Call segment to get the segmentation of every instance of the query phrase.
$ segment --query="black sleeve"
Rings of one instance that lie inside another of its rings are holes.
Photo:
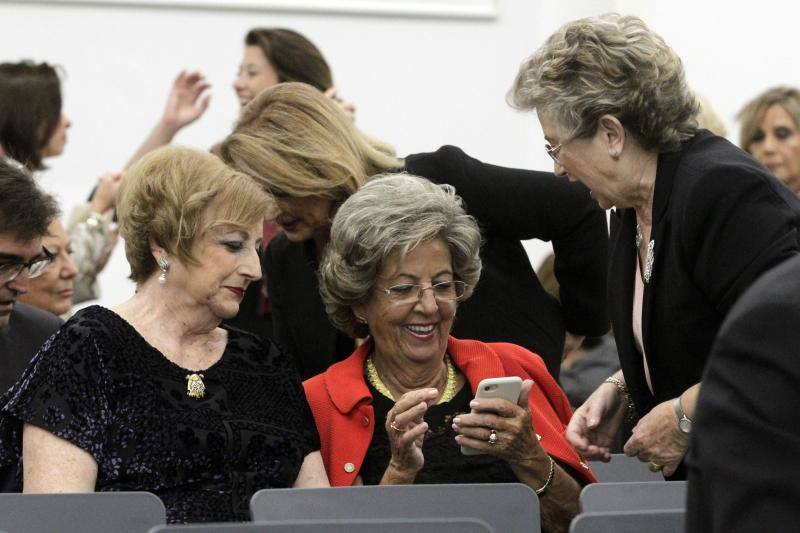
[[[269,343],[269,353],[268,357],[275,369],[276,374],[281,374],[285,376],[283,382],[283,393],[279,395],[272,395],[271,401],[283,406],[282,419],[301,435],[299,444],[304,457],[310,453],[320,450],[320,441],[318,431],[303,387],[294,361],[283,352],[279,346],[274,343]]]
[[[263,266],[267,282],[267,290],[270,301],[270,309],[272,317],[273,340],[290,359],[297,361],[296,348],[292,340],[291,330],[287,322],[287,306],[291,303],[286,301],[285,293],[282,289],[286,281],[279,261],[281,242],[285,237],[279,235],[271,240],[265,252]]]
[[[793,259],[770,272],[743,295],[724,323],[714,345],[703,381],[696,411],[689,458],[688,532],[697,533],[744,531],[800,531],[800,515],[797,511],[797,503],[800,499],[800,473],[796,459],[800,451],[800,433],[797,418],[797,406],[800,402],[800,302],[797,297],[800,290],[800,260]]]
[[[552,242],[555,254],[554,271],[560,285],[560,296],[567,330],[577,334],[600,335],[609,330],[606,300],[606,282],[608,247],[608,232],[605,212],[591,199],[587,187],[547,172],[508,168],[487,164],[471,157],[455,146],[443,146],[437,152],[412,155],[406,158],[406,170],[436,182],[453,185],[464,201],[468,212],[475,217],[488,239],[496,237],[518,240],[538,239]]]
[[[800,216],[800,202],[786,189],[770,176],[743,166],[719,166],[693,183],[682,215],[686,229],[679,238],[687,268],[696,284],[714,304],[721,314],[725,315],[743,292],[763,273],[798,252],[798,220]]]
[[[98,345],[98,331],[93,328],[90,321],[68,323],[45,344],[17,383],[4,398],[7,402],[0,412],[0,463],[13,461],[13,456],[20,453],[22,424],[27,423],[40,427],[66,440],[90,453],[98,464],[102,464],[108,457],[106,442],[110,420],[110,410],[106,391],[109,381]]]

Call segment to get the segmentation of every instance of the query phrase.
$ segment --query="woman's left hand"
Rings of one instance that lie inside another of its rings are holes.
[[[543,452],[532,427],[528,397],[534,382],[530,380],[524,380],[517,404],[500,398],[476,399],[469,404],[474,409],[471,413],[459,415],[453,419],[453,429],[459,434],[456,438],[458,444],[474,448],[480,452],[502,458],[511,465],[523,465],[543,458]],[[496,440],[494,444],[489,443],[493,429],[496,435]]]
[[[689,446],[689,436],[679,430],[672,399],[659,404],[651,410],[648,414],[641,418],[632,431],[632,435],[625,445],[624,449],[625,455],[638,457],[640,461],[653,463],[652,468],[661,466],[664,476],[671,476],[681,462]]]

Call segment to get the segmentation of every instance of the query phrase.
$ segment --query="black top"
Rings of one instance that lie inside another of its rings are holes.
[[[144,490],[155,493],[165,503],[168,522],[249,520],[248,500],[256,490],[273,487],[292,487],[306,455],[319,449],[319,438],[300,383],[292,365],[275,346],[254,336],[228,327],[228,341],[221,360],[202,372],[206,390],[202,400],[187,396],[187,371],[171,362],[147,342],[126,321],[108,309],[92,305],[76,314],[40,351],[18,384],[2,400],[7,401],[0,415],[0,467],[16,463],[19,459],[22,421],[39,426],[91,453],[98,466],[96,491]]]
[[[713,346],[696,408],[688,461],[689,483],[687,506],[687,531],[691,533],[711,533],[741,531],[800,531],[800,469],[796,460],[800,452],[800,427],[797,420],[797,407],[800,402],[800,256],[796,256],[765,274],[746,291],[728,315]]]
[[[0,396],[4,393],[15,383],[29,363],[31,359],[45,341],[58,330],[62,323],[61,319],[51,313],[17,302],[10,316],[8,324],[0,330]]]
[[[482,230],[484,242],[481,252],[483,267],[481,278],[471,298],[460,304],[452,334],[457,337],[491,342],[502,341],[518,344],[540,355],[554,378],[558,376],[565,331],[588,336],[600,336],[609,329],[606,307],[607,230],[605,214],[590,197],[586,187],[549,173],[500,167],[486,164],[472,158],[456,147],[445,146],[434,152],[408,156],[405,161],[407,171],[439,183],[451,184],[463,199],[468,213],[476,218]],[[345,358],[352,352],[352,342],[348,346],[329,321],[319,295],[312,249],[305,243],[292,243],[280,234],[269,245],[265,264],[273,310],[274,339],[293,356],[304,379],[322,372],[332,363]],[[556,258],[554,269],[560,284],[561,305],[542,288],[520,241],[534,238],[552,242]]]
[[[645,286],[643,301],[643,341],[655,395],[651,394],[646,383],[642,358],[635,346],[632,329],[632,316],[636,252],[634,243],[636,222],[634,209],[617,210],[611,216],[610,265],[608,287],[610,309],[620,361],[627,385],[640,415],[645,415],[658,403],[674,398],[700,380],[714,338],[725,316],[741,294],[763,273],[800,250],[800,200],[757,161],[724,139],[702,129],[677,152],[659,154],[653,202],[653,221],[654,259],[650,282]]]
[[[505,461],[490,455],[463,455],[455,439],[456,433],[452,427],[452,419],[457,415],[471,412],[469,404],[472,399],[470,387],[465,384],[451,401],[430,406],[426,412],[424,417],[429,426],[423,441],[424,466],[417,474],[414,484],[471,483],[519,483],[518,479]],[[394,406],[394,402],[381,394],[366,380],[367,385],[373,398],[374,417],[376,429],[374,433],[359,473],[365,485],[378,485],[391,459],[391,451],[388,437],[384,428],[388,412]]]

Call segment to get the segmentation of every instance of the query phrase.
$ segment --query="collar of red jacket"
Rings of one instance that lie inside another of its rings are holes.
[[[331,366],[325,373],[325,383],[326,389],[335,407],[343,414],[349,413],[353,408],[363,402],[371,403],[372,399],[363,374],[364,362],[374,346],[370,338],[363,344],[348,358]],[[474,395],[478,383],[485,378],[505,375],[503,366],[499,357],[483,343],[475,341],[457,339],[449,335],[447,349],[456,367],[465,375]]]

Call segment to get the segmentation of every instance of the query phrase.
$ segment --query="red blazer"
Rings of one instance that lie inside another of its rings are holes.
[[[327,371],[304,382],[305,391],[321,438],[321,452],[329,480],[333,486],[350,486],[355,481],[375,429],[372,399],[363,374],[365,360],[373,345],[369,341],[360,347],[348,358],[331,366]],[[596,480],[588,466],[564,437],[564,432],[572,413],[566,396],[548,372],[542,358],[519,346],[506,343],[487,343],[471,340],[460,340],[450,336],[447,350],[456,366],[465,376],[474,394],[479,383],[483,378],[514,376],[534,380],[534,386],[530,395],[530,406],[533,428],[542,437],[541,443],[546,452],[561,463],[568,465],[584,479],[577,479],[582,485]]]

